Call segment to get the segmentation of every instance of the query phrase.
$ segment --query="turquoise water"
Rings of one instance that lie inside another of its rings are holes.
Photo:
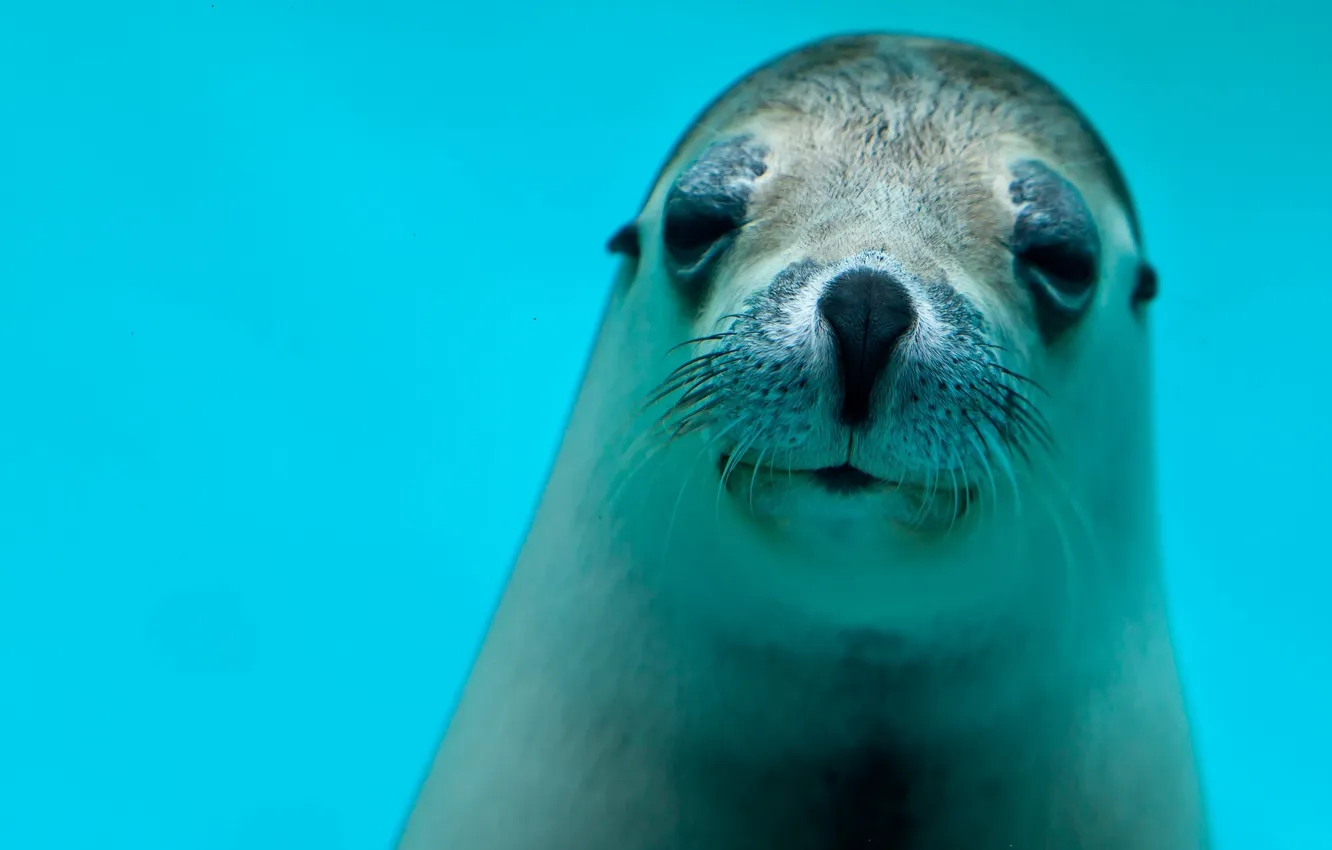
[[[544,479],[614,267],[602,244],[633,211],[676,133],[722,85],[773,53],[836,30],[903,29],[977,40],[1013,54],[1052,78],[1095,118],[1130,176],[1164,290],[1155,312],[1161,492],[1175,620],[1221,850],[1330,849],[1332,562],[1327,550],[1327,317],[1332,312],[1329,25],[1310,2],[910,3],[518,2],[454,10],[450,2],[73,2],[0,0],[0,722],[0,848],[118,850],[387,848],[416,789]]]

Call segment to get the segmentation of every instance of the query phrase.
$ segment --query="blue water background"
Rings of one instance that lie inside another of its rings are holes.
[[[595,329],[613,265],[602,244],[632,213],[676,134],[720,87],[778,50],[843,30],[900,29],[978,40],[1013,54],[1052,78],[1092,115],[1130,175],[1164,291],[1154,314],[1162,507],[1174,616],[1221,850],[1332,849],[1332,718],[1327,333],[1332,308],[1329,24],[1321,5],[1290,0],[1085,2],[621,2],[192,2],[0,0],[0,849],[122,850],[387,848],[416,789],[542,485]]]

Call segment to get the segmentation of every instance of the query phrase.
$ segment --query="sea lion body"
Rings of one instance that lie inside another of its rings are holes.
[[[1124,180],[1093,130],[1059,93],[1013,62],[971,45],[903,36],[849,36],[805,46],[753,72],[707,109],[673,151],[636,220],[611,243],[625,257],[553,471],[486,638],[399,846],[404,850],[775,850],[1038,848],[1046,850],[1202,850],[1210,844],[1162,586],[1153,479],[1147,303],[1156,291]]]

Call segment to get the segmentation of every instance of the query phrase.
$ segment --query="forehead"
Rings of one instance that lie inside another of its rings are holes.
[[[1104,143],[1082,114],[1047,82],[1006,57],[963,43],[890,35],[866,35],[828,39],[783,55],[750,73],[708,105],[674,147],[659,176],[675,173],[714,141],[743,133],[767,142],[776,172],[850,188],[867,177],[902,191],[927,191],[931,185],[981,193],[1006,156],[1037,156],[1059,162],[1074,182],[1094,181],[1103,184],[1127,210],[1135,235],[1137,228],[1127,187]]]

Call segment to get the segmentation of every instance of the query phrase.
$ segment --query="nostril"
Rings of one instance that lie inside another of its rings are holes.
[[[832,280],[818,302],[819,313],[827,323],[836,342],[843,393],[842,420],[850,426],[868,421],[870,413],[870,398],[879,376],[885,371],[898,344],[914,323],[916,315],[909,293],[895,276],[880,270],[861,268],[842,273]]]

